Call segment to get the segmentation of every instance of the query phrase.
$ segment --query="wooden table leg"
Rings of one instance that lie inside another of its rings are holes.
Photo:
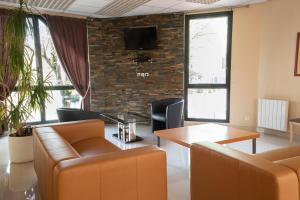
[[[256,154],[256,138],[252,139],[252,153],[255,154]]]
[[[157,146],[160,147],[160,138],[161,137],[157,136]]]
[[[294,137],[293,129],[293,125],[295,125],[291,122],[289,123],[290,127],[290,136],[289,139],[291,144],[293,141],[293,135]]]

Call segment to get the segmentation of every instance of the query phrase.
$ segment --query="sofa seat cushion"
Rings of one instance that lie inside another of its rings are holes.
[[[121,151],[122,150],[105,139],[101,137],[96,137],[94,138],[86,139],[73,144],[72,145],[75,150],[79,153],[81,157],[95,156],[108,153],[113,152]]]
[[[152,114],[152,119],[158,121],[162,122],[166,122],[166,114],[164,113],[156,113]]]
[[[274,150],[262,153],[257,154],[254,156],[258,157],[263,158],[265,159],[273,162],[295,157],[300,156],[300,146],[290,146],[285,148]]]

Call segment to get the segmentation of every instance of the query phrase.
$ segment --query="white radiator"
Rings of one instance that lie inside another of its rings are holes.
[[[287,131],[288,123],[288,110],[289,102],[284,100],[279,100],[263,99],[259,99],[258,104],[258,127],[260,128],[264,128],[276,130],[285,132]]]

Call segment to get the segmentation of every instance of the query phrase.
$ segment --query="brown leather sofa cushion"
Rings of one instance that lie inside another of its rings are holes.
[[[43,142],[44,149],[46,150],[49,155],[49,158],[53,160],[56,163],[62,160],[79,157],[79,155],[75,149],[62,137],[54,130],[50,127],[44,127],[40,128],[36,128],[36,135],[39,139],[39,140]]]
[[[290,158],[277,161],[273,162],[280,165],[282,165],[291,169],[297,173],[299,181],[300,179],[300,156],[296,156],[298,157],[294,157]]]
[[[83,120],[85,121],[68,122],[49,125],[50,126],[56,131],[66,140],[71,144],[87,139],[95,137],[104,137],[104,122],[100,120]]]
[[[153,146],[139,148],[121,151],[100,156],[87,157],[60,162],[55,168],[54,173],[54,188],[56,189],[54,193],[55,200],[141,200],[167,200],[166,156],[164,152]]]
[[[97,138],[93,138],[82,140],[78,142],[72,144],[73,148],[83,157],[90,156],[102,155],[107,153],[121,151],[121,149],[120,149],[108,141],[104,138],[100,137],[95,137]]]
[[[273,162],[280,165],[287,167],[294,171],[297,175],[300,181],[300,146],[290,146],[288,147],[287,147],[275,150],[269,151],[263,153],[257,154],[254,156],[257,157],[262,158]]]
[[[260,158],[247,154],[213,143],[201,142],[201,143],[192,145],[191,150],[191,199],[194,200],[275,200],[299,200],[298,178],[295,172],[288,167],[271,162],[265,159]]]
[[[123,151],[109,142],[104,137],[104,123],[100,120],[89,120],[89,121],[65,123],[58,124],[46,125],[51,127],[45,127],[41,126],[34,128],[34,165],[38,179],[38,187],[43,200],[115,200],[167,200],[166,156],[165,152],[155,147],[147,147],[128,150]]]
[[[266,152],[257,154],[254,156],[258,157],[271,161],[277,161],[286,159],[294,157],[300,156],[300,146],[289,146],[291,147],[287,147],[279,149]]]
[[[289,158],[282,160],[276,161],[273,163],[287,167],[294,171],[297,175],[298,176],[299,192],[299,197],[300,195],[300,156],[298,156],[296,157]]]

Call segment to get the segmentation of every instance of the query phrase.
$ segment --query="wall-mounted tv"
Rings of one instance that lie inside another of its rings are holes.
[[[128,50],[148,50],[155,49],[157,45],[157,34],[156,27],[136,27],[132,28],[125,28],[124,31],[125,49]]]

